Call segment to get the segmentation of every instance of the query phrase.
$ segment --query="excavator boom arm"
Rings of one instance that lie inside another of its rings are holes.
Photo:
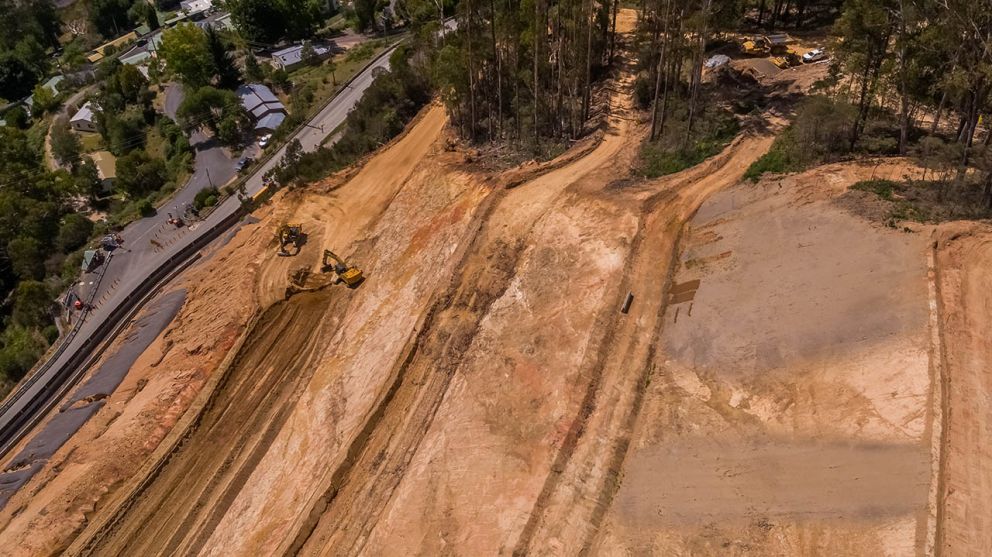
[[[332,251],[325,249],[324,254],[323,264],[328,267],[329,263],[328,260],[329,258],[339,264],[345,265],[344,261]]]

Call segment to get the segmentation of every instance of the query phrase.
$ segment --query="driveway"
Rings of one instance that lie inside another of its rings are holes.
[[[187,204],[191,204],[196,194],[203,189],[210,186],[221,187],[236,176],[235,159],[229,156],[227,151],[213,138],[198,130],[191,133],[190,142],[195,150],[194,172],[187,182],[162,209],[168,213],[170,208],[182,208]],[[171,83],[165,86],[164,113],[175,121],[177,111],[183,99],[182,85]]]

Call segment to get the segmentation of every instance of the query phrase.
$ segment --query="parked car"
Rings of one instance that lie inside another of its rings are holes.
[[[804,63],[810,63],[819,61],[827,58],[827,54],[825,50],[821,48],[818,48],[805,53],[802,58]]]
[[[238,161],[235,165],[235,169],[239,172],[243,171],[251,165],[254,161],[253,157],[244,157]]]
[[[272,135],[270,134],[266,134],[259,138],[258,143],[260,147],[264,148],[267,146],[271,139]]]

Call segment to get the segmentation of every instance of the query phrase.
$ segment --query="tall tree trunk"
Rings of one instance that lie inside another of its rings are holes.
[[[932,123],[929,131],[929,135],[932,135],[936,133],[938,126],[940,120],[948,97],[948,93],[946,89],[943,92],[940,100]]]
[[[580,129],[580,133],[589,117],[591,98],[591,65],[593,22],[592,12],[593,4],[592,0],[589,0],[589,9],[583,15],[586,21],[586,46],[585,69],[585,77],[582,114]]]
[[[666,50],[669,40],[669,7],[672,0],[668,0],[665,4],[664,11],[662,16],[664,29],[662,35],[661,48],[657,64],[655,79],[652,107],[652,115],[650,135],[650,141],[656,139],[657,135],[657,126],[659,114],[659,96],[662,83],[662,75],[664,66],[667,65]]]
[[[873,99],[872,95],[879,76],[881,65],[885,56],[885,50],[892,32],[887,32],[881,40],[869,47],[859,106],[859,111],[852,132],[850,147],[852,151],[855,147],[867,120],[871,103]]]
[[[503,117],[502,82],[502,70],[501,59],[497,47],[497,13],[495,4],[495,0],[490,0],[491,21],[492,54],[496,72],[495,78],[496,82],[497,111],[496,130],[496,137],[502,138]]]
[[[801,28],[805,21],[805,16],[808,0],[798,0],[797,5],[797,14],[795,22],[795,28]]]
[[[535,0],[534,5],[534,25],[533,48],[533,63],[534,97],[533,101],[534,111],[534,119],[533,123],[536,149],[540,147],[540,94],[539,71],[539,46],[545,33],[545,28],[541,24],[540,0]]]
[[[468,57],[470,105],[470,137],[473,142],[475,140],[477,128],[476,125],[476,99],[475,72],[473,50],[473,34],[472,23],[474,14],[472,0],[467,0],[468,4],[468,8],[467,29],[466,28],[468,47]]]
[[[698,38],[698,45],[697,50],[690,87],[689,110],[687,122],[685,138],[683,144],[683,150],[688,148],[695,118],[698,99],[698,93],[700,86],[702,67],[705,54],[705,47],[707,41],[710,9],[712,0],[704,0],[701,13],[702,22]]]
[[[908,86],[908,77],[907,40],[908,42],[905,7],[905,0],[899,0],[900,10],[899,16],[900,22],[899,34],[900,52],[899,88],[900,90],[900,135],[898,148],[901,155],[906,155],[908,148],[908,138],[910,123],[910,117],[909,110],[910,106]]]
[[[760,0],[759,8],[759,12],[758,16],[757,25],[759,27],[761,26],[763,21],[766,9],[766,4],[767,0]]]
[[[609,50],[609,63],[612,64],[614,59],[617,30],[617,20],[619,5],[619,0],[613,0],[612,4],[613,8],[612,19],[612,32]]]
[[[780,11],[782,6],[782,0],[775,0],[773,7],[770,14],[770,19],[768,27],[770,29],[774,29],[778,20]]]
[[[967,124],[963,144],[962,155],[958,166],[956,180],[957,183],[962,183],[967,172],[967,168],[970,158],[970,153],[973,143],[978,120],[980,115],[979,110],[982,101],[986,96],[983,78],[979,80],[972,92]]]

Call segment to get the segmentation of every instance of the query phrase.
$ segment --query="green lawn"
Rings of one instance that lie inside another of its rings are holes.
[[[378,39],[364,43],[333,57],[334,71],[331,71],[332,65],[326,60],[318,66],[300,68],[291,73],[290,77],[297,91],[301,91],[308,87],[312,93],[312,101],[305,103],[304,110],[308,112],[315,106],[334,95],[341,89],[342,85],[357,73],[373,58],[387,49],[389,43]]]
[[[89,153],[106,149],[105,143],[99,133],[77,132],[81,143],[83,152]]]
[[[153,125],[148,127],[148,131],[146,137],[145,149],[148,154],[155,158],[166,160],[166,144],[165,140],[160,133],[157,127]]]

